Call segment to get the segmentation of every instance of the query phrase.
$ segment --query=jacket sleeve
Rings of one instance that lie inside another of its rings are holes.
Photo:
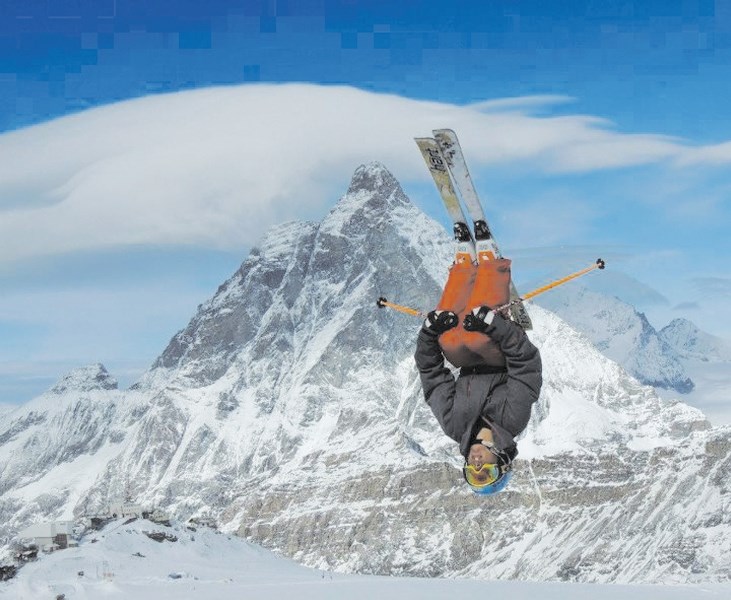
[[[530,418],[532,406],[538,399],[542,385],[542,366],[540,354],[521,327],[513,322],[496,315],[487,333],[499,346],[506,360],[507,378],[506,400],[503,404],[499,423],[515,437],[527,427]]]
[[[455,394],[456,385],[454,377],[449,369],[445,367],[443,354],[439,345],[438,334],[421,329],[418,336],[415,357],[416,364],[420,375],[425,400],[434,414],[445,434],[459,443],[462,431],[456,432],[453,427],[453,402]]]

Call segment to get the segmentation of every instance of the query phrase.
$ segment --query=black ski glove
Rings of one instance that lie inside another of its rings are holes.
[[[443,311],[439,310],[429,312],[423,324],[425,330],[441,334],[456,326],[459,322],[456,314],[450,311]]]
[[[475,308],[464,317],[463,326],[465,330],[475,332],[486,333],[489,329],[495,315],[495,312],[488,306],[483,305]]]

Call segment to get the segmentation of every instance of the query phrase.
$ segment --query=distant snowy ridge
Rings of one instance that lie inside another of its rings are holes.
[[[69,391],[76,392],[83,392],[95,390],[112,390],[118,388],[118,383],[108,372],[104,366],[100,363],[95,364],[75,369],[70,372],[63,377],[51,388],[50,392],[56,394],[62,394]]]
[[[591,291],[579,282],[553,290],[537,299],[539,304],[555,313],[572,326],[586,335],[603,354],[620,364],[632,375],[644,384],[686,393],[693,389],[694,384],[672,346],[651,325],[643,313],[615,297]]]
[[[704,362],[711,361],[731,362],[731,348],[725,340],[701,331],[697,326],[687,319],[678,318],[671,322],[660,331],[660,336],[662,340],[677,352],[682,358],[699,360]]]
[[[290,223],[272,229],[244,263],[173,339],[147,374],[129,391],[99,388],[47,393],[0,420],[0,533],[5,539],[33,520],[95,513],[126,494],[142,505],[161,507],[182,519],[212,513],[222,526],[310,566],[331,570],[382,574],[602,582],[710,582],[731,580],[727,558],[731,536],[731,428],[711,428],[701,413],[682,403],[665,401],[597,350],[587,339],[553,314],[534,305],[530,309],[535,328],[531,336],[543,353],[545,385],[520,449],[514,482],[495,498],[476,498],[462,484],[456,445],[444,436],[423,400],[412,354],[420,320],[375,306],[378,296],[428,310],[437,303],[451,258],[452,246],[448,233],[418,210],[383,166],[375,163],[358,168],[348,191],[321,223]],[[609,321],[621,324],[625,314],[620,310]]]

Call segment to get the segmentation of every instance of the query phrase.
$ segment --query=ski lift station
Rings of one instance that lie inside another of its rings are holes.
[[[125,517],[138,517],[136,518],[144,517],[146,513],[150,513],[152,511],[145,510],[140,505],[128,502],[117,502],[109,505],[109,515],[114,518]]]
[[[55,550],[64,549],[77,544],[72,540],[73,528],[73,522],[69,521],[56,521],[58,522],[35,523],[20,532],[17,537],[23,539],[32,539],[38,548],[44,552],[51,552]]]

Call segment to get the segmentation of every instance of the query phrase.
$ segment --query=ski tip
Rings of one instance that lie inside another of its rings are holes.
[[[603,259],[599,258],[596,261],[596,263],[599,269],[604,269],[605,267],[605,262]]]

